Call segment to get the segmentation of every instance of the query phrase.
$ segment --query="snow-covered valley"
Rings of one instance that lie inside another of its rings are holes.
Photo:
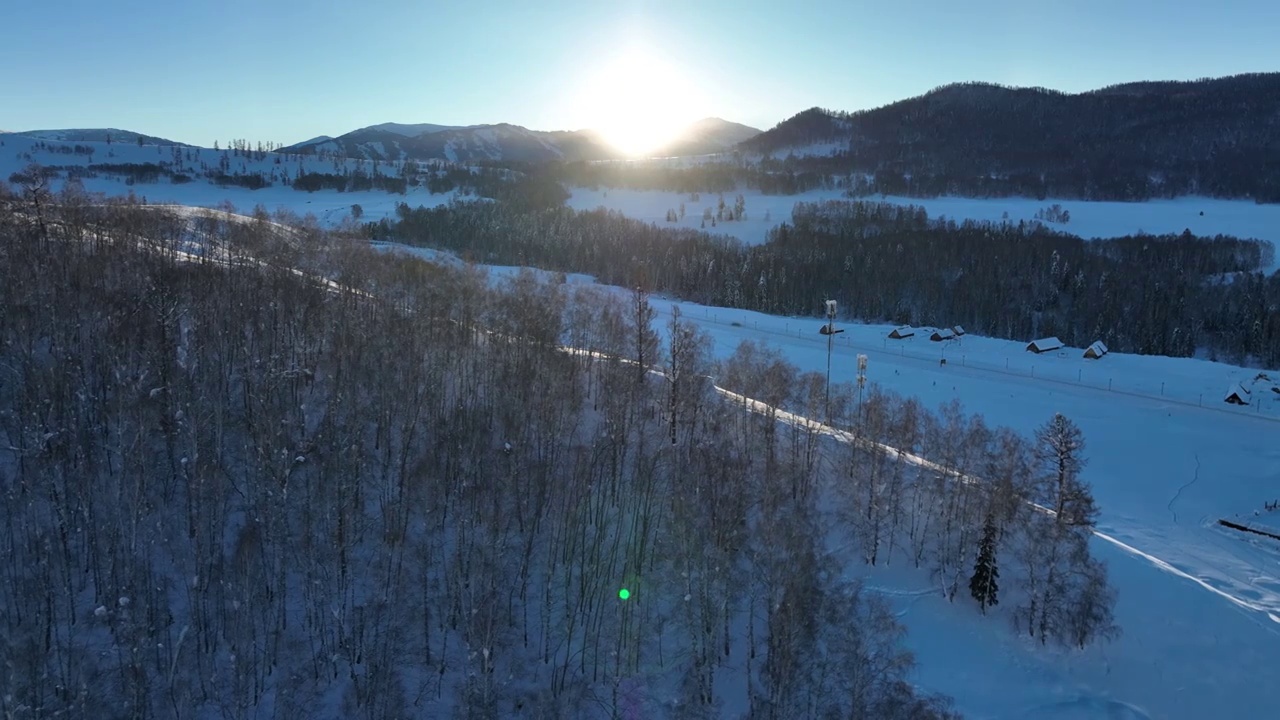
[[[1204,360],[1110,353],[1098,360],[1084,359],[1082,347],[1033,355],[1019,342],[970,335],[948,342],[930,342],[926,327],[907,340],[889,340],[890,325],[846,324],[834,347],[832,381],[852,382],[858,353],[869,356],[869,381],[935,408],[955,399],[990,423],[1027,433],[1058,411],[1067,415],[1085,431],[1089,464],[1085,471],[1101,508],[1098,531],[1092,550],[1107,561],[1119,597],[1115,615],[1124,635],[1116,641],[1079,651],[1040,647],[1003,623],[979,618],[969,603],[948,603],[920,571],[899,566],[866,568],[867,587],[889,598],[910,631],[907,642],[921,661],[913,679],[923,688],[955,696],[959,710],[974,718],[1178,718],[1257,716],[1260,708],[1280,707],[1280,687],[1270,681],[1270,669],[1280,664],[1280,543],[1218,527],[1220,517],[1277,526],[1280,513],[1265,513],[1264,506],[1280,497],[1280,451],[1273,441],[1280,426],[1280,375]],[[1064,229],[1091,237],[1142,231],[1220,233],[1280,241],[1280,206],[1191,198],[1142,204],[1061,202],[1073,217]],[[393,215],[396,203],[439,204],[450,198],[418,191],[402,196],[386,193],[224,188],[202,182],[125,186],[117,179],[87,178],[86,190],[111,194],[131,190],[151,202],[216,207],[229,200],[243,212],[257,205],[313,214],[324,224],[337,225],[360,203],[368,219]],[[717,357],[726,358],[744,339],[771,343],[802,370],[824,371],[828,348],[817,319],[781,317],[654,298],[661,331],[675,306],[714,338]],[[1050,201],[887,198],[957,219],[1028,221]],[[810,193],[800,196],[747,195],[747,220],[718,224],[715,230],[760,243],[767,229],[788,218],[794,202],[836,198],[837,193]],[[575,191],[569,205],[583,209],[604,205],[657,224],[681,199],[675,193]],[[1227,390],[1238,385],[1251,391],[1247,406],[1224,403]],[[8,147],[1,149],[6,173],[22,169]],[[690,201],[682,227],[697,227],[701,214]],[[456,265],[448,254],[426,253],[432,259]],[[516,268],[489,268],[495,276],[510,276]],[[586,276],[569,276],[572,285],[590,285]],[[157,151],[143,146],[135,162]]]
[[[1280,243],[1280,205],[1197,197],[1129,203],[1027,198],[919,198],[876,195],[866,200],[925,207],[930,217],[991,222],[1034,222],[1038,213],[1055,204],[1071,214],[1067,224],[1047,223],[1051,228],[1089,238],[1139,234],[1174,234],[1189,230],[1197,236],[1231,235]],[[410,186],[404,195],[375,190],[341,192],[334,190],[299,191],[281,183],[255,190],[244,187],[217,185],[203,178],[176,184],[164,178],[154,183],[126,184],[122,178],[105,175],[82,179],[86,190],[115,196],[131,192],[153,203],[216,207],[229,202],[244,213],[261,204],[269,213],[284,209],[302,216],[313,215],[323,226],[334,227],[351,217],[353,204],[361,205],[363,221],[394,216],[396,205],[435,207],[455,200],[455,193],[431,193],[421,186]],[[792,195],[771,195],[744,189],[745,217],[740,221],[703,223],[704,210],[715,213],[720,193],[700,193],[696,201],[687,193],[609,188],[572,188],[567,206],[580,210],[604,208],[663,227],[695,229],[731,236],[750,244],[763,243],[769,230],[790,219],[795,203],[845,199],[841,190],[818,190]],[[53,146],[93,148],[93,156],[38,148],[39,138],[0,133],[0,177],[7,178],[33,162],[52,167],[86,167],[96,163],[161,163],[173,161],[173,148],[122,143],[44,141]],[[294,175],[303,172],[329,173],[354,171],[392,177],[400,170],[395,163],[374,164],[368,161],[266,153],[264,157],[196,147],[183,148],[188,166],[218,167],[226,156],[228,172]],[[686,213],[673,224],[666,221],[667,212],[684,206]],[[723,193],[726,203],[732,207],[736,193]],[[60,188],[60,177],[52,185]]]

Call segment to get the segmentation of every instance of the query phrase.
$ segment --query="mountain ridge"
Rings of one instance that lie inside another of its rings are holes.
[[[281,148],[281,153],[327,153],[378,161],[427,160],[445,160],[455,162],[493,161],[530,162],[601,160],[626,158],[626,154],[610,145],[599,132],[591,129],[540,131],[509,123],[451,126],[431,124],[382,123],[361,128],[336,137],[322,137]],[[759,133],[759,129],[717,118],[705,118],[689,125],[680,137],[648,154],[652,156],[697,155],[729,151],[742,141]],[[420,128],[426,129],[416,134],[406,134]]]
[[[67,129],[43,129],[20,131],[0,131],[0,134],[10,134],[46,140],[64,142],[122,142],[137,143],[140,137],[143,145],[194,147],[189,144],[118,128],[69,128]]]
[[[1114,85],[1078,93],[986,83],[955,83],[877,108],[850,113],[811,108],[738,145],[740,150],[816,172],[848,174],[855,193],[998,195],[1002,194],[1130,200],[1185,194],[1204,194],[1280,202],[1280,73],[1255,73],[1194,81],[1143,81]],[[828,152],[807,154],[804,149],[825,142]]]

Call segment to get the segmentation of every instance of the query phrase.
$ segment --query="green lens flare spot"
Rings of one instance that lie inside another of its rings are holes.
[[[629,599],[631,593],[627,588],[623,588],[619,590],[618,595],[620,599],[625,600]]]

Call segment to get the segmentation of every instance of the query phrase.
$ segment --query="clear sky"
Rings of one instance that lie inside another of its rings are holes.
[[[977,80],[1077,91],[1141,79],[1181,79],[1280,70],[1280,0],[1019,0],[771,0],[618,0],[587,3],[562,0],[347,0],[164,0],[13,0],[0,7],[0,130],[113,126],[203,145],[230,138],[289,143],[386,121],[461,124],[510,122],[541,130],[582,128],[600,122],[603,105],[622,115],[637,102],[662,104],[665,118],[716,116],[766,128],[812,105],[847,111],[878,106],[951,82]]]

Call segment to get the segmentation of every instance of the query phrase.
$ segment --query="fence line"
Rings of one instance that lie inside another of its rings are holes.
[[[957,365],[965,369],[1002,376],[1034,379],[1073,388],[1083,388],[1221,413],[1240,418],[1280,422],[1274,405],[1264,413],[1261,398],[1255,400],[1245,409],[1234,409],[1238,406],[1221,407],[1227,404],[1211,399],[1209,404],[1204,403],[1204,394],[1198,391],[1184,395],[1164,394],[1167,382],[1161,382],[1160,391],[1145,392],[1140,388],[1114,386],[1114,377],[1108,377],[1104,386],[1099,378],[1096,382],[1083,379],[1083,368],[1077,367],[1077,380],[1065,379],[1046,372],[1044,368],[1037,374],[1035,364],[1027,372],[1011,366],[1006,356],[1004,366],[982,359],[968,360],[960,345],[953,346],[958,352],[943,352],[941,359],[937,353],[909,351],[910,341],[882,339],[882,348],[877,348],[871,343],[853,341],[850,336],[837,336],[835,348],[838,352],[842,347],[858,352],[903,358],[933,364],[944,358],[948,368]],[[816,327],[817,320],[798,319],[784,322],[784,330],[760,329],[757,321],[751,323],[719,318],[720,313],[708,309],[702,319],[688,313],[684,317],[698,322],[738,328],[769,336],[786,337],[812,341],[816,346],[824,343],[815,331],[806,334],[805,329]],[[953,363],[956,355],[960,357],[960,363]],[[670,312],[660,310],[664,315]],[[793,322],[797,328],[791,329]]]

